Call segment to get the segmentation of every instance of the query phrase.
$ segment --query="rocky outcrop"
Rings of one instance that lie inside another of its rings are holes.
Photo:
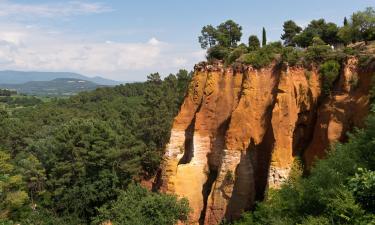
[[[296,157],[302,156],[308,167],[312,165],[315,157],[323,157],[326,149],[332,143],[345,139],[345,133],[355,125],[361,125],[368,111],[370,80],[369,71],[358,70],[356,59],[349,59],[345,64],[330,96],[321,94],[321,77],[316,68],[293,67],[274,65],[259,70],[239,64],[227,67],[218,62],[211,64],[201,63],[196,66],[194,76],[181,109],[174,121],[170,141],[167,147],[161,178],[161,190],[168,193],[174,193],[189,200],[192,211],[189,224],[219,224],[224,218],[229,220],[238,218],[242,212],[251,208],[256,200],[261,200],[267,188],[277,187],[288,178],[289,172]],[[358,81],[354,86],[353,80]]]
[[[374,64],[365,68],[358,68],[358,60],[355,58],[351,58],[344,64],[342,73],[336,86],[333,91],[333,94],[325,99],[324,100],[317,113],[317,119],[314,130],[314,134],[311,142],[304,154],[304,160],[307,167],[311,167],[316,157],[317,158],[322,158],[326,155],[326,151],[330,149],[330,145],[338,141],[345,141],[347,137],[346,134],[352,127],[362,127],[365,118],[369,110],[369,90],[370,90],[375,69]]]

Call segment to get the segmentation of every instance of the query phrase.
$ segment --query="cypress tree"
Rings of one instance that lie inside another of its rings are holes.
[[[263,26],[262,35],[262,47],[266,45],[267,43],[266,35],[266,31],[264,27]]]
[[[347,26],[348,24],[347,18],[345,16],[344,18],[344,23],[343,21],[344,26]]]

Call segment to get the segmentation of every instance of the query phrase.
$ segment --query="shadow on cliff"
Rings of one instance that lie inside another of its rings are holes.
[[[194,155],[194,149],[193,138],[195,126],[196,116],[194,116],[194,117],[190,124],[185,131],[184,153],[183,157],[179,160],[178,165],[182,164],[186,164],[190,163]]]
[[[276,102],[276,98],[278,93],[278,89],[282,67],[279,65],[274,68],[272,72],[274,76],[278,78],[272,90],[273,102],[269,105],[263,118],[262,118],[265,122],[266,131],[261,141],[257,146],[252,139],[246,151],[241,152],[241,156],[240,163],[237,165],[235,173],[235,180],[231,197],[226,208],[225,216],[226,220],[231,221],[239,218],[244,211],[250,210],[253,208],[255,201],[263,201],[267,186],[272,154],[272,150],[274,146],[275,140],[271,120],[272,122],[272,112]]]
[[[203,207],[199,220],[199,224],[204,224],[206,213],[208,198],[211,192],[213,185],[217,178],[220,159],[222,156],[222,152],[224,148],[225,142],[225,136],[226,132],[228,129],[230,121],[230,117],[228,119],[221,123],[217,130],[215,139],[213,142],[213,150],[207,156],[208,160],[209,172],[207,180],[203,187],[202,193],[203,197]]]
[[[254,169],[252,164],[251,155],[249,151],[241,152],[241,157],[240,162],[237,166],[235,170],[235,176],[233,190],[225,212],[225,218],[229,221],[240,218],[241,214],[245,211],[251,209],[252,204],[254,201],[255,194],[254,173]],[[227,181],[223,183],[223,189],[225,189],[225,185],[231,185],[225,183],[229,181]]]

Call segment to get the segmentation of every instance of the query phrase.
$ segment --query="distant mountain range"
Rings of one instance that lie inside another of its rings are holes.
[[[106,86],[104,85],[100,85],[96,83],[89,81],[81,79],[67,78],[59,78],[49,81],[31,81],[21,84],[0,84],[0,88],[10,89],[15,90],[20,93],[31,95],[42,96],[71,96],[83,91],[87,91],[97,89],[95,88]]]
[[[84,80],[92,82],[101,85],[107,85],[112,86],[120,84],[125,82],[121,82],[103,78],[98,76],[94,77],[88,77],[80,74],[67,72],[36,72],[14,71],[8,70],[6,71],[0,71],[0,84],[22,84],[31,81],[51,81],[55,79],[64,78],[70,78]]]

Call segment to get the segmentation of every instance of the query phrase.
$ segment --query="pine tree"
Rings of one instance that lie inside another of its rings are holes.
[[[266,45],[267,43],[266,35],[266,31],[264,27],[263,26],[262,35],[262,47]]]
[[[344,26],[347,26],[348,24],[347,18],[345,16],[344,18],[344,23],[343,21]]]

